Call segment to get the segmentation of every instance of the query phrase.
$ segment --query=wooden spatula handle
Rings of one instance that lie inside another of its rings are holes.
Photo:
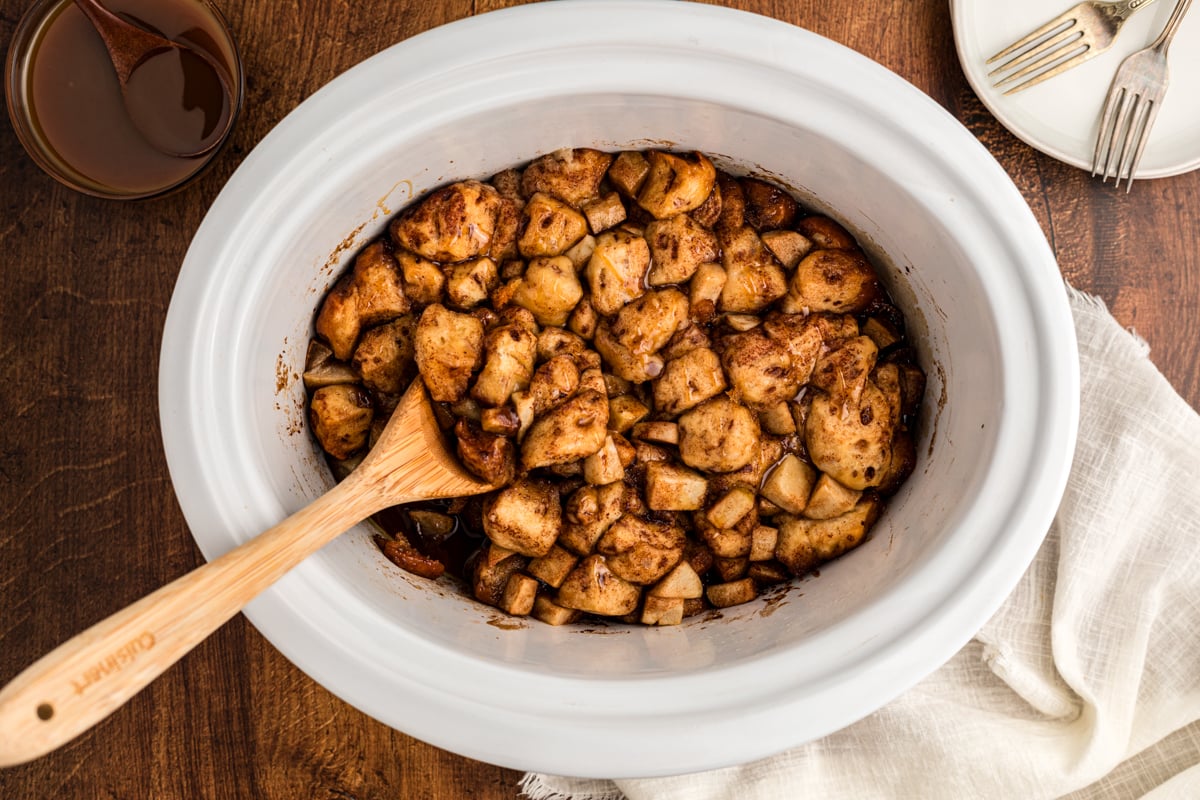
[[[0,767],[23,763],[59,747],[108,716],[294,566],[343,531],[378,510],[373,494],[357,481],[348,480],[261,535],[167,585],[68,640],[22,672],[0,692]]]

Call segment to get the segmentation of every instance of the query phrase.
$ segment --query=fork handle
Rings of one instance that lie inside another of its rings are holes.
[[[1184,16],[1192,4],[1192,0],[1180,0],[1177,4],[1163,30],[1152,44],[1151,48],[1165,52],[1177,31]]]
[[[1103,13],[1121,20],[1125,20],[1136,12],[1155,2],[1155,0],[1123,0],[1120,2],[1116,2],[1111,6],[1111,10],[1103,11]]]

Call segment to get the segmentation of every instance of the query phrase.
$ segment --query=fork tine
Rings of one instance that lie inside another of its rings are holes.
[[[1126,107],[1129,100],[1128,92],[1122,88],[1118,93],[1113,114],[1113,120],[1110,128],[1103,168],[1100,175],[1104,183],[1110,175],[1110,169],[1114,164],[1113,157],[1119,146],[1118,140],[1127,121]]]
[[[1144,106],[1143,97],[1139,94],[1133,94],[1125,120],[1128,124],[1123,128],[1124,133],[1116,166],[1114,188],[1119,188],[1123,173],[1132,155],[1134,140],[1138,127],[1138,123]]]
[[[1005,57],[1033,43],[1052,32],[1065,23],[1073,26],[1077,21],[1072,15],[1076,9],[1072,8],[1066,12],[1052,19],[1042,26],[998,52],[987,60],[988,64]]]
[[[1102,155],[1107,156],[1108,149],[1113,141],[1113,130],[1118,97],[1122,94],[1123,90],[1107,93],[1102,110],[1093,157],[1093,162],[1091,176],[1094,177],[1101,173],[1102,180],[1107,176],[1103,173],[1107,170],[1107,159],[1103,165],[1103,171],[1101,161]]]
[[[1084,35],[1075,25],[1073,20],[1069,27],[1025,50],[993,68],[987,75],[992,76],[1013,69],[1017,69],[1045,55],[1058,50]]]
[[[1010,95],[1031,87],[1074,67],[1100,53],[1088,45],[1083,45],[1066,54],[1056,53],[1051,56],[1025,68],[1018,73],[1010,76],[994,85],[998,88],[1031,73],[1037,72],[1023,81],[1011,85],[1004,91],[1004,95]],[[1042,72],[1036,70],[1044,68],[1049,64],[1054,65]],[[1056,57],[1064,60],[1055,61]]]
[[[1150,132],[1157,109],[1157,105],[1153,98],[1146,96],[1140,104],[1138,117],[1131,119],[1130,130],[1131,135],[1136,130],[1133,147],[1129,151],[1129,158],[1120,173],[1125,175],[1127,193],[1130,191],[1136,169]]]
[[[1158,103],[1150,99],[1142,130],[1129,172],[1126,183],[1126,191],[1129,192],[1133,181],[1133,177],[1136,172],[1139,165],[1141,156],[1147,142],[1150,136],[1154,120],[1158,111]]]

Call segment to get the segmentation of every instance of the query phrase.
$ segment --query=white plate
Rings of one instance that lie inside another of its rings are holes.
[[[951,0],[953,26],[959,58],[970,84],[986,106],[1006,128],[1029,145],[1068,164],[1090,171],[1098,123],[1098,116],[1113,76],[1125,56],[1151,43],[1165,25],[1175,1],[1161,0],[1131,17],[1110,50],[1054,78],[1008,97],[990,86],[985,59],[1075,4],[1076,0],[1007,0],[1002,3],[989,0]],[[1170,88],[1164,100],[1135,177],[1145,179],[1180,174],[1200,167],[1200,60],[1200,11],[1184,18],[1170,51]]]

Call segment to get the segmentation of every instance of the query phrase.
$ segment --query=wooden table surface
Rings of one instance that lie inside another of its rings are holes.
[[[172,492],[161,445],[156,398],[157,361],[161,332],[177,270],[206,209],[247,152],[290,110],[338,73],[390,45],[433,26],[514,3],[503,0],[216,0],[230,20],[244,57],[248,87],[243,116],[213,168],[184,192],[139,204],[100,201],[63,189],[28,160],[10,127],[0,124],[0,271],[0,685],[68,637],[202,562]],[[0,798],[23,798],[514,798],[520,774],[450,754],[391,730],[341,702],[294,668],[239,615],[115,715],[61,750],[27,765],[0,771]],[[1119,320],[1150,342],[1153,360],[1194,408],[1200,405],[1200,172],[1135,185],[1129,196],[1032,150],[1002,128],[969,89],[955,57],[947,2],[896,0],[740,0],[727,4],[785,19],[836,40],[881,62],[932,96],[980,138],[1012,176],[1036,215],[1071,284],[1102,296]],[[0,39],[6,45],[29,0],[1,0]]]

